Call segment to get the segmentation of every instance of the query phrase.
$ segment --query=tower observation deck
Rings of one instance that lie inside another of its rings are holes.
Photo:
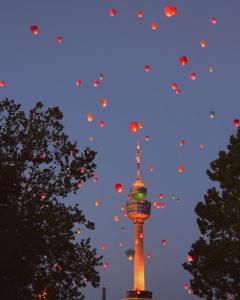
[[[140,171],[140,146],[138,142],[136,152],[136,156],[137,170],[136,179],[133,183],[130,192],[131,198],[126,202],[127,216],[133,221],[134,227],[134,248],[135,252],[134,259],[134,286],[133,290],[128,291],[126,296],[124,300],[133,300],[137,299],[148,300],[152,299],[152,292],[145,290],[145,284],[144,261],[144,241],[143,226],[146,219],[150,218],[151,212],[151,203],[146,199],[147,193],[147,189],[144,184],[141,178]]]

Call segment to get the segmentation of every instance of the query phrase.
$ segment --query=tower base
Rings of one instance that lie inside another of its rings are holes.
[[[128,291],[126,297],[122,300],[152,300],[152,292],[148,291],[139,291],[141,292],[133,291]]]

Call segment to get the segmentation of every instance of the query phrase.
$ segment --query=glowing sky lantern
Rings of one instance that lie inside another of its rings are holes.
[[[97,80],[93,80],[93,85],[96,89],[98,87],[100,83],[99,80],[95,79]]]
[[[152,257],[152,253],[151,252],[147,252],[147,254],[146,255],[148,259],[151,259]]]
[[[104,268],[108,268],[110,264],[108,263],[110,262],[107,261],[103,262],[103,266]]]
[[[158,23],[155,22],[151,23],[151,29],[153,30],[157,30],[158,25],[156,24]]]
[[[211,24],[215,25],[217,22],[217,21],[216,17],[212,17],[210,20]]]
[[[175,92],[177,95],[181,93],[181,89],[179,88],[178,87],[175,91]]]
[[[118,215],[116,215],[115,214],[114,219],[115,222],[119,222],[120,219]]]
[[[164,195],[163,194],[159,194],[158,197],[159,199],[163,199],[164,197]]]
[[[121,241],[118,242],[119,247],[122,247],[123,246],[123,242]]]
[[[150,141],[150,136],[147,136],[147,134],[144,138],[145,141],[148,142]]]
[[[203,144],[201,144],[199,145],[200,149],[204,149],[205,147],[205,145]]]
[[[154,171],[154,166],[152,165],[149,166],[149,171],[152,172]]]
[[[166,240],[165,239],[161,241],[162,246],[166,246]]]
[[[115,186],[115,191],[119,193],[121,193],[123,190],[122,184],[120,183],[116,183]]]
[[[30,28],[31,33],[34,35],[38,35],[39,33],[38,26],[36,25],[32,25]]]
[[[135,251],[136,250],[131,249],[127,249],[125,252],[126,255],[129,261],[132,261],[134,259]]]
[[[179,61],[182,66],[186,66],[188,62],[188,58],[185,56],[181,56],[179,59]]]
[[[95,138],[94,136],[89,136],[89,141],[92,142],[96,139]]]
[[[97,199],[95,202],[95,206],[97,207],[100,206],[101,202],[101,201]]]
[[[183,139],[181,139],[179,143],[180,146],[184,146],[186,143],[187,142]]]
[[[6,82],[2,80],[0,80],[0,87],[4,87],[6,84]]]
[[[80,87],[82,83],[82,81],[78,79],[78,81],[77,79],[75,83],[77,87]]]
[[[125,205],[120,205],[120,207],[119,207],[121,211],[124,211],[125,209]]]
[[[145,65],[144,69],[146,72],[150,72],[151,69],[149,65]]]
[[[80,228],[76,228],[75,231],[76,234],[79,235],[80,235],[81,232]]]
[[[93,122],[94,118],[94,115],[92,113],[88,113],[87,116],[87,121],[89,122]]]
[[[179,165],[178,168],[178,172],[181,173],[184,171],[184,166],[183,165]]]
[[[187,255],[187,260],[188,262],[192,262],[193,261],[193,257],[191,255]]]
[[[214,111],[210,111],[209,114],[209,118],[211,119],[215,119],[216,117],[216,115]]]
[[[142,122],[138,122],[138,129],[143,129],[143,123]]]
[[[106,108],[107,106],[107,99],[103,98],[100,100],[100,103],[102,108]]]
[[[206,46],[206,40],[201,40],[200,43],[201,48],[205,48]]]
[[[101,120],[100,122],[99,120],[99,125],[102,129],[105,125],[105,121]]]
[[[238,119],[234,119],[233,123],[235,127],[239,127],[240,123],[240,120]]]
[[[142,10],[138,10],[137,12],[137,16],[140,18],[144,17],[143,16],[143,11]]]
[[[188,284],[186,283],[185,282],[183,286],[186,291],[188,288]]]
[[[104,74],[102,72],[99,76],[99,80],[104,80]]]
[[[195,72],[191,72],[189,75],[189,78],[192,80],[196,80],[196,73]]]
[[[63,37],[62,36],[58,36],[57,39],[57,43],[60,43],[58,44],[62,43],[63,39]]]
[[[110,8],[108,12],[109,16],[112,17],[116,16],[117,11],[116,10],[115,8]]]
[[[215,72],[214,71],[214,67],[213,66],[209,66],[208,68],[208,72],[211,73]]]
[[[137,133],[138,129],[138,123],[133,121],[131,123],[130,121],[129,128],[132,134],[133,132],[133,134]]]
[[[101,248],[103,249],[101,250],[106,250],[107,246],[107,244],[106,243],[102,243]]]
[[[171,84],[171,86],[172,90],[176,90],[178,87],[177,83],[175,82]]]
[[[164,15],[167,17],[172,17],[176,15],[177,13],[177,8],[174,6],[169,5],[169,6],[164,7]]]

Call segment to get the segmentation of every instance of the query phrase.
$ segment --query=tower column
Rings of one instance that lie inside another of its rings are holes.
[[[134,222],[134,227],[135,235],[134,233],[135,240],[134,244],[135,244],[134,264],[134,290],[138,290],[143,291],[145,290],[145,286],[144,269],[144,256],[143,237],[143,222]]]

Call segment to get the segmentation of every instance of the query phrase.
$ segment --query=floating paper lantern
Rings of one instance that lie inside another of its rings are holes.
[[[184,146],[186,143],[184,139],[183,139],[181,140],[180,140],[179,144],[180,146]]]
[[[187,258],[188,262],[192,262],[193,261],[193,257],[191,255],[187,255]]]
[[[89,136],[89,141],[92,142],[96,139],[95,138],[94,136]]]
[[[201,48],[205,48],[206,46],[206,40],[201,40],[200,43]]]
[[[151,259],[152,257],[152,253],[150,252],[149,251],[146,255],[148,259]]]
[[[104,74],[102,72],[99,76],[99,80],[104,80]]]
[[[119,193],[121,193],[123,190],[122,184],[120,183],[116,183],[115,186],[115,191]]]
[[[78,81],[77,79],[75,83],[76,85],[76,86],[80,87],[82,83],[82,81],[78,79]]]
[[[162,240],[161,243],[163,246],[166,246],[166,240]]]
[[[101,201],[97,199],[95,202],[95,206],[97,207],[100,206],[101,202]]]
[[[182,66],[186,66],[188,62],[188,58],[185,56],[181,56],[179,59],[179,61]]]
[[[156,24],[158,23],[154,22],[151,24],[151,29],[153,30],[157,30],[158,25]]]
[[[239,119],[234,119],[234,121],[233,122],[235,127],[239,127],[240,121]]]
[[[144,69],[145,69],[146,72],[150,72],[150,68],[151,69],[149,65],[145,65]]]
[[[195,72],[191,72],[189,75],[189,78],[192,80],[196,80],[196,73]]]
[[[114,217],[114,221],[117,222],[119,222],[120,219],[119,216],[115,215]]]
[[[143,123],[142,122],[138,122],[138,129],[143,129]]]
[[[164,9],[164,15],[167,17],[172,17],[176,15],[177,13],[177,8],[174,6],[168,5],[170,6],[166,6]]]
[[[214,71],[214,67],[213,66],[209,66],[208,69],[209,73],[213,73]]]
[[[136,250],[131,249],[127,249],[125,252],[126,255],[129,261],[130,261],[134,259],[135,251]]]
[[[148,142],[150,141],[150,137],[149,136],[145,136],[144,139],[147,143]]]
[[[94,115],[92,113],[88,113],[90,114],[87,114],[87,121],[89,122],[93,122],[94,118]]]
[[[184,171],[184,166],[183,165],[179,165],[178,168],[178,172],[181,173]]]
[[[93,85],[96,89],[98,87],[100,83],[99,80],[95,79],[97,80],[93,80]]]
[[[177,95],[181,93],[181,89],[177,88],[175,91],[175,92]]]
[[[63,37],[62,36],[58,36],[57,39],[57,43],[60,43],[58,44],[62,43],[63,39]]]
[[[158,197],[159,199],[163,199],[164,197],[164,195],[163,194],[159,194]]]
[[[183,286],[186,291],[188,288],[188,284],[186,283],[185,282]]]
[[[106,108],[107,104],[107,99],[103,98],[100,100],[101,106],[102,108]]]
[[[216,115],[214,111],[210,111],[209,116],[210,119],[215,119]]]
[[[30,27],[30,31],[31,31],[33,35],[38,35],[39,33],[38,26],[37,25],[33,25]]]
[[[101,120],[100,122],[99,120],[99,125],[102,129],[105,125],[105,121]]]
[[[106,243],[102,243],[101,248],[103,249],[101,250],[106,250],[107,246],[107,244]]]
[[[116,16],[117,11],[116,10],[115,8],[110,8],[112,9],[109,9],[108,13],[110,17],[112,17]]]
[[[150,166],[149,167],[149,171],[152,172],[154,171],[154,166],[152,165]]]
[[[143,14],[142,10],[138,10],[137,12],[137,16],[140,18],[144,17],[143,16]]]
[[[110,262],[106,261],[103,263],[103,267],[106,268],[108,268],[110,264],[108,263]]]
[[[131,123],[130,121],[129,127],[130,131],[134,134],[138,131],[138,123],[133,121]]]
[[[40,200],[44,200],[46,198],[46,194],[44,192],[40,192],[39,196]]]
[[[215,25],[217,22],[217,21],[216,17],[212,17],[210,20],[211,24]]]
[[[176,90],[178,86],[176,82],[172,83],[171,86],[172,90]]]

